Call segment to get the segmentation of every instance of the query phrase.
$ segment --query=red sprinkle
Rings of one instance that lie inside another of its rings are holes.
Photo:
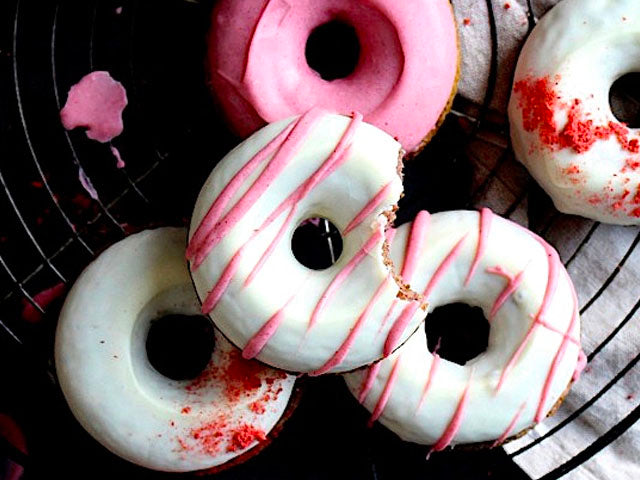
[[[552,80],[548,76],[539,79],[526,78],[517,82],[514,87],[514,93],[520,95],[519,105],[522,111],[523,125],[526,131],[533,132],[538,131],[540,140],[544,146],[553,149],[571,148],[577,153],[583,153],[589,150],[597,140],[604,140],[615,137],[622,148],[632,153],[640,153],[640,143],[638,139],[629,139],[629,129],[623,123],[611,122],[607,125],[594,125],[592,120],[586,118],[579,99],[575,99],[568,105],[561,103],[557,94],[554,89]],[[568,119],[566,125],[560,130],[557,125],[554,118],[555,113],[562,110],[566,110]]]
[[[233,431],[231,441],[227,447],[227,452],[234,452],[246,448],[256,441],[262,441],[266,439],[265,432],[250,425],[246,424],[241,426]]]

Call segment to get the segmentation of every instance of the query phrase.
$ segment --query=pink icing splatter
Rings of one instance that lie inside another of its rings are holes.
[[[89,138],[102,143],[109,142],[122,133],[123,129],[122,113],[128,103],[126,92],[122,84],[114,80],[107,71],[95,71],[82,78],[79,83],[73,86],[69,92],[66,104],[60,113],[62,124],[68,131],[80,127],[88,128],[86,133]]]
[[[111,145],[110,149],[116,160],[116,165],[118,169],[122,169],[126,166],[125,162],[123,160],[119,151],[116,147],[112,146]]]
[[[44,309],[63,294],[66,288],[65,284],[61,282],[52,287],[51,287],[40,292],[33,297],[34,302],[43,309]],[[37,323],[42,320],[42,313],[32,304],[25,299],[23,299],[23,307],[21,315],[22,319],[30,323]]]

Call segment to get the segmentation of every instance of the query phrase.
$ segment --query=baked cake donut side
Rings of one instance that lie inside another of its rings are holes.
[[[345,117],[314,109],[301,116],[271,124],[244,141],[216,166],[200,193],[192,218],[187,252],[192,276],[203,305],[203,310],[235,345],[243,349],[243,355],[288,371],[318,374],[348,371],[371,363],[385,355],[384,345],[389,326],[381,324],[389,306],[403,289],[384,255],[387,226],[402,192],[402,182],[398,172],[402,150],[399,144],[385,133],[362,121],[362,116]],[[334,264],[323,270],[313,270],[298,262],[292,253],[291,240],[297,227],[310,218],[325,218],[335,225],[342,237],[343,250]],[[400,346],[423,319],[418,312],[408,323],[408,327],[397,339]]]
[[[56,368],[61,388],[73,414],[82,425],[96,440],[120,457],[150,469],[175,472],[209,469],[251,453],[262,443],[286,411],[295,381],[294,377],[241,358],[241,353],[216,331],[212,357],[204,371],[194,380],[172,380],[156,372],[147,358],[146,341],[151,322],[167,315],[200,315],[200,308],[184,259],[186,229],[162,228],[133,235],[107,249],[82,274],[68,295],[61,313],[56,334],[55,352]]]
[[[232,127],[241,137],[246,137],[264,125],[318,107],[344,114],[358,111],[364,114],[365,121],[377,126],[399,140],[407,152],[418,151],[434,131],[449,108],[456,90],[459,60],[456,26],[451,5],[448,0],[286,0],[221,0],[214,8],[210,35],[208,60],[213,93]],[[306,53],[307,42],[313,31],[337,21],[354,31],[359,45],[359,55],[353,71],[344,78],[326,80],[308,64]]]
[[[527,40],[519,58],[509,108],[512,144],[517,157],[552,198],[557,208],[562,212],[575,214],[603,222],[623,225],[640,224],[640,130],[628,128],[617,120],[610,108],[609,93],[613,82],[625,74],[640,71],[640,11],[636,0],[564,0],[543,17]]]
[[[563,395],[570,381],[582,368],[585,359],[580,347],[580,324],[577,301],[572,284],[554,249],[533,233],[484,209],[481,213],[469,211],[454,211],[431,215],[422,211],[413,223],[398,228],[391,249],[391,255],[395,262],[412,262],[411,286],[423,292],[430,310],[452,303],[463,303],[481,308],[491,325],[487,350],[463,366],[442,358],[428,349],[425,330],[421,329],[391,356],[370,367],[344,376],[349,389],[372,414],[371,422],[378,420],[405,440],[431,446],[433,451],[439,451],[451,444],[500,443],[544,418]],[[391,316],[397,323],[405,312],[399,307]]]

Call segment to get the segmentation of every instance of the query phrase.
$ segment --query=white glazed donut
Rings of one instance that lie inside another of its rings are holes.
[[[469,211],[453,211],[431,215],[422,211],[413,223],[398,228],[391,249],[392,259],[409,266],[412,287],[423,291],[430,311],[440,306],[458,302],[480,307],[491,324],[487,351],[461,366],[429,352],[423,328],[391,356],[370,367],[344,375],[350,390],[372,414],[371,422],[378,420],[405,440],[431,446],[436,452],[453,443],[501,442],[545,417],[566,390],[572,377],[581,370],[584,360],[579,341],[580,324],[576,297],[570,279],[555,250],[531,232],[484,209],[481,213]],[[399,308],[392,318],[401,316]]]
[[[609,90],[614,81],[627,73],[640,71],[640,11],[637,0],[564,0],[550,11],[538,24],[525,44],[518,62],[509,110],[512,142],[517,157],[552,198],[557,208],[562,212],[580,215],[604,222],[618,224],[640,224],[640,130],[629,129],[615,118],[609,104]]]
[[[206,312],[232,343],[243,349],[244,358],[253,358],[288,371],[313,373],[342,372],[366,365],[383,356],[384,337],[380,335],[381,320],[400,290],[382,256],[388,217],[383,213],[390,211],[400,196],[403,184],[397,170],[402,148],[393,138],[363,121],[359,113],[350,118],[314,109],[303,115],[267,126],[242,143],[217,165],[201,191],[192,217],[188,255],[195,285]],[[343,250],[336,263],[324,270],[311,270],[299,263],[292,254],[291,237],[300,223],[314,217],[327,218],[339,229],[343,239]],[[416,314],[407,329],[397,339],[397,346],[406,340],[423,318]]]
[[[288,405],[295,378],[241,358],[240,353],[217,332],[211,361],[199,377],[191,381],[174,381],[156,372],[147,359],[145,344],[151,321],[168,314],[200,315],[200,308],[184,260],[186,233],[185,229],[163,228],[133,235],[109,248],[83,272],[68,295],[59,319],[55,349],[56,367],[60,385],[74,415],[89,433],[112,452],[130,461],[148,468],[174,472],[206,469],[223,464],[255,447],[277,423]]]

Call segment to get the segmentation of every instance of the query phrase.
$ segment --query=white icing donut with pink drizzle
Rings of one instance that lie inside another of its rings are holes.
[[[62,390],[75,417],[93,437],[111,451],[127,460],[150,469],[179,472],[207,469],[224,464],[258,446],[278,422],[286,409],[294,386],[295,377],[242,358],[240,353],[216,330],[214,351],[207,367],[196,379],[176,381],[163,376],[152,367],[147,357],[145,345],[151,322],[166,315],[200,315],[200,308],[184,259],[186,229],[162,228],[133,235],[109,248],[83,272],[67,297],[58,324],[55,349],[56,370]]]
[[[247,136],[265,124],[301,113],[315,106],[344,114],[360,110],[367,122],[377,126],[399,140],[406,150],[412,152],[419,149],[430,132],[434,130],[455,93],[458,65],[458,49],[455,21],[450,2],[446,0],[220,0],[214,8],[209,43],[209,67],[213,90],[231,126],[242,136]],[[326,80],[308,64],[305,53],[307,42],[314,29],[336,20],[354,29],[360,48],[354,71],[344,78]]]
[[[610,106],[609,95],[612,84],[624,74],[640,71],[640,11],[638,0],[563,0],[543,17],[528,39],[519,58],[509,110],[512,144],[517,157],[552,198],[558,210],[613,224],[640,225],[640,129],[628,128],[615,117]]]
[[[195,285],[203,304],[203,310],[235,345],[243,349],[245,358],[253,358],[288,371],[314,373],[343,372],[369,364],[383,356],[385,338],[390,326],[381,323],[399,289],[383,260],[383,247],[388,219],[384,214],[395,205],[403,189],[397,165],[402,152],[398,142],[377,128],[362,122],[362,115],[356,114],[351,118],[314,109],[301,116],[269,125],[238,146],[217,165],[200,193],[192,219],[187,253]],[[328,218],[343,236],[343,251],[334,265],[322,271],[311,270],[299,263],[292,254],[291,239],[294,231],[304,220],[315,217]],[[413,332],[424,316],[417,312],[397,340],[397,347]]]
[[[344,375],[350,390],[372,414],[371,422],[378,420],[405,440],[432,446],[432,451],[440,451],[450,444],[494,441],[498,444],[544,418],[565,391],[573,376],[578,374],[584,363],[579,339],[580,325],[577,301],[572,283],[555,250],[533,233],[484,209],[481,213],[469,211],[454,211],[431,215],[422,211],[412,223],[398,228],[391,249],[391,258],[409,272],[406,278],[418,292],[423,292],[431,310],[443,305],[459,302],[481,307],[490,324],[488,350],[462,366],[442,358],[428,351],[425,330],[421,329],[391,356],[367,369]],[[403,315],[410,313],[412,307],[398,306],[390,318],[401,324]]]

